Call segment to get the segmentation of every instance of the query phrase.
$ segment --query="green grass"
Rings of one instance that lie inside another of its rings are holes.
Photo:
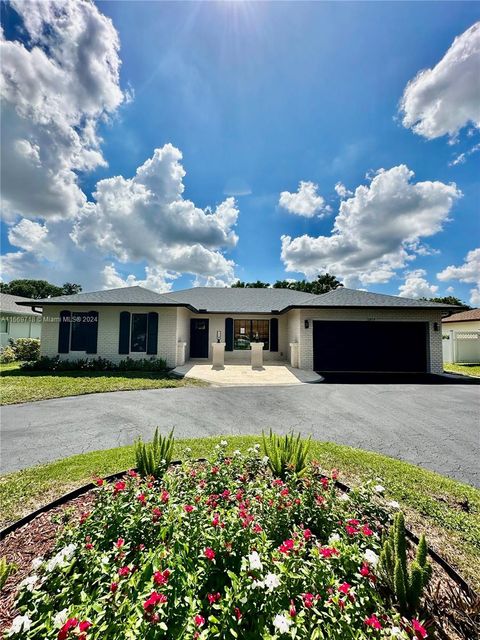
[[[460,364],[444,363],[444,370],[447,372],[463,374],[463,375],[480,377],[480,364]]]
[[[373,479],[387,488],[386,497],[399,501],[406,515],[408,525],[417,533],[424,531],[433,547],[464,575],[476,589],[480,589],[480,491],[474,488],[412,465],[378,454],[363,451],[340,445],[312,441],[311,455],[318,460],[324,469],[338,468],[341,472],[340,479],[349,484],[354,484],[361,480]],[[0,477],[1,524],[4,525],[72,489],[88,482],[96,475],[103,476],[132,467],[134,463],[134,449],[130,446],[79,455],[45,465],[10,474]],[[213,455],[215,446],[221,437],[176,441],[174,458],[182,458],[186,447],[191,447],[193,457],[209,457]],[[228,436],[229,450],[239,449],[244,451],[262,438],[254,436]]]
[[[80,371],[56,372],[33,372],[21,371],[19,363],[0,364],[0,405],[28,402],[61,397],[103,392],[131,390],[171,388],[182,386],[201,385],[200,381],[189,379],[181,380],[170,376],[166,373],[137,371],[117,372],[84,372]]]

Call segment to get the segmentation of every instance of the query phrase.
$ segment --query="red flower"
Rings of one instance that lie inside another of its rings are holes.
[[[352,536],[356,534],[357,533],[357,529],[355,527],[348,525],[346,525],[345,528],[347,533]]]
[[[137,495],[137,499],[140,503],[145,504],[146,502],[146,497],[143,493],[139,493],[141,494]]]
[[[88,541],[85,545],[85,547],[88,551],[89,550],[93,549],[93,544],[89,542]]]
[[[289,495],[289,489],[287,488],[283,488],[285,489],[281,490],[280,495],[284,497]]]
[[[185,505],[183,508],[186,513],[191,513],[194,509],[195,508],[191,505]]]
[[[116,582],[112,582],[110,585],[110,590],[113,594],[114,593],[117,591],[118,587],[118,583]]]
[[[207,597],[210,605],[212,605],[217,602],[221,599],[221,594],[217,592],[216,594],[207,594]]]
[[[320,480],[323,488],[326,490],[327,489],[329,485],[329,481],[328,478],[324,477],[323,476]]]
[[[114,494],[116,494],[122,491],[124,491],[126,487],[126,483],[123,481],[118,481],[118,482],[114,484]]]
[[[333,480],[337,480],[339,473],[338,469],[332,469],[331,473],[331,477]]]
[[[237,621],[240,621],[243,616],[241,610],[237,607],[236,606],[234,610]]]
[[[313,607],[315,596],[311,593],[305,593],[301,595],[303,596],[302,597],[305,608],[309,608]]]
[[[155,583],[155,584],[159,584],[162,585],[167,583],[170,575],[170,571],[167,569],[162,572],[163,571],[156,571],[153,575],[153,579]]]
[[[117,548],[121,548],[124,544],[125,540],[122,538],[120,536],[115,544]]]
[[[160,495],[160,500],[165,503],[167,503],[169,500],[170,495],[169,495],[168,491],[164,490],[163,490]]]
[[[344,582],[338,587],[338,591],[344,594],[348,594],[349,591],[351,587],[350,583]]]
[[[365,618],[364,622],[366,625],[378,630],[380,630],[382,627],[381,623],[375,615],[372,615],[372,616]]]
[[[209,547],[206,547],[204,551],[204,555],[208,560],[213,561],[215,557],[215,553],[213,549]]]
[[[71,618],[66,621],[66,622],[61,628],[58,633],[58,637],[57,635],[58,640],[66,640],[67,637],[70,631],[70,630],[74,629],[78,626],[78,622],[79,622],[77,618]]]
[[[310,529],[305,529],[303,532],[303,536],[305,540],[307,540],[312,537],[312,533]]]
[[[163,513],[158,507],[154,507],[152,511],[152,518],[153,522],[156,522],[163,514]]]
[[[361,528],[363,534],[367,536],[373,535],[373,531],[369,528],[369,526],[365,524]]]
[[[102,486],[104,483],[104,479],[99,477],[97,478],[94,479],[94,480],[97,486]]]
[[[280,545],[278,549],[281,553],[288,554],[294,547],[294,540],[292,539],[287,539]]]
[[[218,466],[212,466],[211,470],[211,474],[214,475],[218,474],[219,470],[220,470]]]
[[[363,564],[360,570],[360,574],[365,577],[367,577],[370,575],[370,571],[369,566],[367,563],[363,563]]]
[[[263,529],[262,529],[261,525],[257,524],[256,523],[253,527],[254,534],[255,533],[261,533]]]
[[[143,606],[146,612],[151,612],[154,607],[158,604],[163,604],[167,602],[167,597],[163,594],[161,594],[156,591],[152,591],[148,599],[144,602]]]
[[[427,631],[423,625],[417,620],[413,618],[412,622],[412,626],[414,631],[417,638],[425,638],[428,636]]]
[[[136,471],[132,469],[129,469],[131,470],[127,471],[127,475],[134,478],[137,477],[138,477],[139,474]]]
[[[361,522],[357,519],[349,519],[348,521],[347,519],[347,524],[357,527],[360,523]]]
[[[82,640],[86,638],[86,633],[88,629],[92,626],[91,622],[87,620],[79,622],[79,632],[80,630],[79,639],[81,639]]]
[[[85,511],[87,512],[82,512],[80,518],[80,524],[83,524],[90,515],[90,511]]]
[[[200,627],[202,627],[205,623],[205,619],[202,615],[198,614],[197,614],[194,619],[195,626]]]
[[[319,553],[325,558],[329,558],[335,555],[339,555],[339,553],[337,549],[333,547],[323,547],[319,548]]]
[[[294,618],[295,617],[297,613],[294,602],[292,599],[290,602],[290,606],[289,611],[290,617]]]
[[[122,577],[128,576],[130,572],[131,571],[129,566],[123,566],[125,567],[120,567],[118,570],[118,575]]]

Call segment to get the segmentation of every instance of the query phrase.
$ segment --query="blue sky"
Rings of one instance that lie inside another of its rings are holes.
[[[170,206],[156,232],[148,249],[129,241],[135,234],[135,225],[119,233],[125,204],[120,195],[117,212],[95,204],[87,217],[60,205],[56,215],[11,191],[3,195],[8,206],[2,229],[3,251],[8,255],[6,279],[41,275],[60,283],[64,275],[91,288],[137,282],[166,289],[223,281],[312,277],[326,267],[350,285],[394,294],[410,295],[451,293],[477,304],[478,254],[468,255],[478,247],[479,157],[473,151],[479,140],[478,119],[480,92],[455,84],[468,67],[443,71],[453,90],[443,98],[446,111],[422,134],[403,124],[399,106],[408,83],[423,69],[433,69],[431,92],[443,88],[436,69],[455,40],[479,20],[480,11],[476,3],[304,3],[98,2],[94,13],[100,22],[109,16],[120,41],[118,81],[107,75],[108,90],[91,89],[97,101],[95,110],[72,115],[71,102],[64,108],[77,131],[85,117],[95,120],[97,146],[106,166],[91,162],[88,171],[71,161],[68,168],[77,178],[77,209],[85,207],[78,190],[92,203],[99,181],[120,177],[128,181],[155,150],[169,143],[183,155],[165,168],[161,159],[157,168],[163,189],[169,189],[161,172],[179,162],[185,170],[182,187],[172,200],[189,200],[204,214],[202,220],[216,239],[199,229],[199,244],[191,234],[186,240],[181,231],[191,218],[180,218],[174,234],[167,226],[173,214]],[[297,193],[300,181],[312,182],[323,203],[312,214],[302,215],[279,205],[281,192]],[[35,24],[25,33],[18,5],[2,12],[7,38],[32,52],[33,34],[48,53]],[[54,260],[24,238],[31,234],[58,247],[75,229],[75,247],[62,249]],[[49,139],[36,127],[26,128],[31,114],[22,114],[22,139],[37,140],[42,162]],[[397,196],[406,203],[418,197],[420,201],[403,214],[403,230],[396,229],[395,189],[411,190]],[[341,232],[340,248],[330,239],[342,199],[349,232]],[[363,209],[356,188],[364,185],[373,197],[373,177],[382,168],[372,206]],[[140,211],[137,202],[129,214],[154,228],[157,214],[153,205]],[[443,133],[451,112],[459,111],[455,99],[472,106],[461,121],[453,118],[456,130]],[[426,121],[429,107],[422,86],[412,88],[412,100]],[[225,221],[205,217],[230,196],[236,197]],[[422,230],[412,241],[405,230],[418,219]],[[73,8],[69,16],[82,36],[82,19]],[[118,183],[104,183],[102,192],[117,195]],[[390,170],[405,165],[414,174],[407,178]],[[192,246],[201,245],[202,265],[197,267]],[[112,81],[124,95],[112,101]],[[334,189],[341,182],[348,191],[341,199]],[[61,70],[67,74],[80,73],[75,63]],[[473,47],[470,65],[478,65],[478,48]],[[157,279],[144,275],[146,265],[157,271]],[[99,240],[96,234],[108,226],[114,230]],[[110,265],[110,278],[100,277],[105,265]],[[16,169],[20,183],[25,172],[20,162]],[[388,203],[380,200],[383,188],[388,190]],[[24,218],[36,225],[16,227]],[[437,207],[435,220],[424,210]],[[4,66],[21,64],[13,57]],[[466,161],[452,164],[464,152]],[[321,249],[315,238],[327,238]],[[11,104],[23,97],[9,95]],[[377,234],[372,249],[364,249]],[[114,37],[109,29],[103,40]]]

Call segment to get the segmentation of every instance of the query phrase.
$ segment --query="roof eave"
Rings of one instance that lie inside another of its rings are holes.
[[[50,306],[60,306],[64,305],[69,307],[73,306],[102,307],[118,306],[127,307],[135,306],[136,307],[184,307],[194,312],[198,311],[192,306],[186,303],[161,303],[139,302],[83,302],[79,301],[75,302],[57,301],[51,300],[53,301],[44,301],[39,305],[34,305],[39,307]],[[23,306],[31,306],[31,302],[19,302],[15,304]]]

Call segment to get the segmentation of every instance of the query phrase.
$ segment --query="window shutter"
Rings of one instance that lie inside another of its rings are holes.
[[[122,311],[120,314],[119,337],[119,354],[129,354],[130,332],[130,313],[126,311]]]
[[[272,318],[270,322],[270,351],[274,352],[278,352],[278,318]]]
[[[58,339],[58,353],[69,353],[70,338],[71,320],[71,312],[66,310],[62,310],[60,314],[59,334]]]
[[[153,355],[157,354],[158,328],[158,312],[148,312],[147,337],[147,354]]]
[[[90,320],[86,325],[87,334],[86,349],[86,354],[97,354],[98,323],[98,312],[94,311],[90,311],[86,314]]]
[[[227,351],[233,351],[234,333],[234,322],[232,318],[225,318],[225,340],[226,344],[225,349]]]

